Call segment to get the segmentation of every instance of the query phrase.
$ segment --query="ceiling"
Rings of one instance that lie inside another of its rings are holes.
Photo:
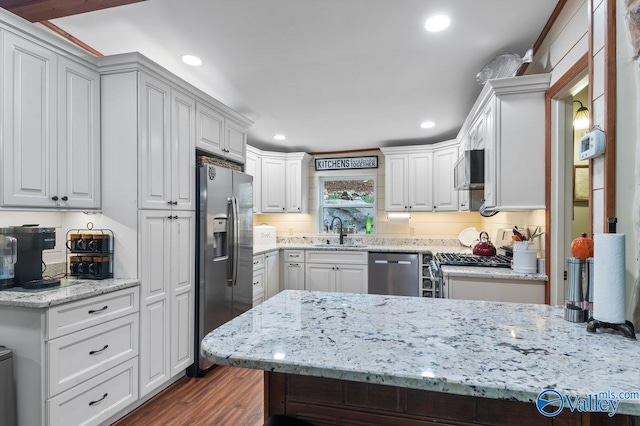
[[[475,80],[476,75],[494,56],[506,52],[522,54],[536,41],[558,0],[180,0],[150,0],[52,20],[54,24],[106,55],[138,51],[252,120],[248,138],[249,144],[262,148],[289,151],[325,152],[363,149],[384,146],[434,143],[455,137],[481,89]],[[446,12],[451,18],[451,27],[439,33],[425,32],[424,23],[429,16]],[[199,55],[205,63],[199,67],[189,67],[181,62],[180,56],[186,53]],[[419,124],[427,119],[437,124],[431,129],[422,129]],[[277,133],[284,133],[288,139],[279,142],[272,138]]]

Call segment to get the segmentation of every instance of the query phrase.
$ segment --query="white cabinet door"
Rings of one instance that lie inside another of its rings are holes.
[[[140,243],[141,315],[140,338],[140,397],[144,396],[166,382],[170,377],[170,303],[169,296],[171,292],[171,221],[168,217],[167,211],[140,211],[140,231],[139,235]]]
[[[307,263],[305,270],[305,289],[311,291],[336,292],[335,275],[335,265],[327,264],[311,264]]]
[[[213,109],[201,103],[197,103],[196,135],[197,135],[196,144],[196,148],[221,156],[225,156],[224,147],[224,116]]]
[[[57,193],[60,207],[76,208],[99,208],[101,203],[100,142],[100,75],[95,71],[61,56],[58,60],[58,109],[57,107],[58,119],[57,153],[58,165]]]
[[[170,207],[171,177],[170,97],[170,87],[165,83],[144,73],[140,73],[139,89],[140,121],[140,140],[139,144],[140,156],[140,168],[139,172],[140,190],[140,208],[151,209],[166,209]]]
[[[434,196],[433,198],[435,211],[458,211],[458,196],[457,192],[454,188],[454,165],[458,157],[458,150],[456,146],[434,150],[434,161],[433,188]]]
[[[57,192],[57,155],[55,142],[56,132],[56,54],[36,44],[4,31],[3,35],[2,96],[2,154],[3,206],[56,207],[59,196]]]
[[[342,292],[366,294],[368,293],[368,265],[336,265],[336,292]]]
[[[285,212],[285,190],[286,168],[286,160],[277,158],[262,157],[262,213],[281,213]]]
[[[171,309],[171,337],[170,341],[171,351],[171,376],[182,374],[187,367],[193,363],[194,315],[194,274],[195,244],[194,240],[195,232],[195,212],[177,212],[170,221],[171,233],[171,297],[170,301]]]
[[[265,271],[265,289],[266,295],[265,300],[273,296],[279,292],[279,256],[277,251],[265,254],[265,263],[264,267]]]
[[[496,102],[495,97],[492,97],[487,104],[481,113],[483,114],[485,127],[485,141],[484,145],[485,155],[485,168],[484,203],[486,207],[494,207],[497,201],[495,194],[497,182],[496,177],[497,158],[496,147],[496,111],[495,106]]]
[[[389,155],[385,156],[385,211],[406,211],[408,207],[408,155],[402,154],[398,155]]]
[[[432,188],[433,184],[433,154],[429,152],[420,153],[410,154],[408,157],[408,179],[407,183],[408,197],[408,202],[410,211],[433,211],[433,192]]]
[[[284,265],[284,289],[301,290],[305,290],[305,270],[304,263],[298,263],[286,262]]]
[[[231,160],[242,164],[245,163],[247,131],[243,126],[231,120],[227,119],[225,121],[225,140],[224,149],[226,150],[225,157]]]
[[[261,158],[255,153],[253,151],[247,150],[245,166],[245,173],[246,173],[254,177],[253,183],[254,213],[260,213],[262,206],[261,198],[262,188],[262,175]]]
[[[190,97],[176,90],[172,90],[171,97],[171,193],[169,201],[174,210],[195,210],[194,196],[195,192],[195,170],[193,163],[195,152],[195,101]]]
[[[303,213],[303,190],[302,185],[304,184],[308,185],[308,182],[302,182],[302,169],[303,165],[301,161],[297,160],[286,160],[286,171],[285,175],[286,189],[286,213]]]

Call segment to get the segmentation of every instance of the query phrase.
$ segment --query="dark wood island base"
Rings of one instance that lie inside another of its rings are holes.
[[[265,418],[279,414],[304,419],[315,425],[355,425],[421,426],[449,425],[536,426],[546,425],[553,426],[587,425],[591,426],[608,425],[630,426],[635,423],[630,416],[617,414],[611,417],[604,413],[587,413],[571,412],[566,406],[556,417],[545,417],[539,413],[534,403],[476,397],[358,382],[281,373],[265,372]]]

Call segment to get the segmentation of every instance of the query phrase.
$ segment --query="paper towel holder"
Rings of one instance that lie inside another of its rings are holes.
[[[622,324],[617,324],[609,323],[597,320],[592,317],[588,319],[587,329],[586,327],[587,332],[591,332],[595,333],[598,328],[609,329],[616,331],[621,331],[625,337],[629,338],[636,339],[636,337],[633,323],[627,320]],[[616,233],[616,228],[617,218],[611,216],[608,220],[608,233]]]

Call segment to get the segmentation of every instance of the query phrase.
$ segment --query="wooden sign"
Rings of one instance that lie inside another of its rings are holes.
[[[315,159],[315,171],[339,170],[360,169],[367,169],[378,168],[378,156],[368,156],[364,157],[347,157],[329,158]]]

